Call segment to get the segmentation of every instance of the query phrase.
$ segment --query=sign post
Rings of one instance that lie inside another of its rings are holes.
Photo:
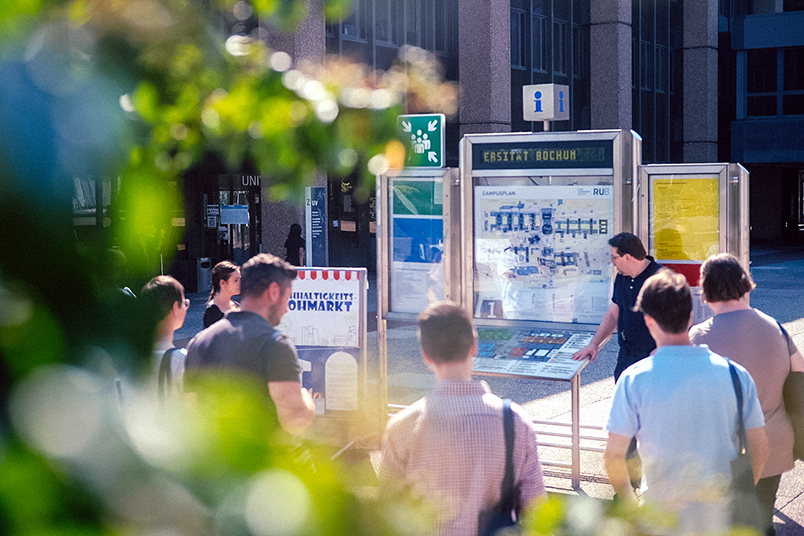
[[[326,187],[306,187],[305,192],[305,212],[306,234],[305,265],[310,266],[328,266],[327,235],[327,196]]]
[[[444,168],[445,138],[444,126],[446,117],[442,114],[409,114],[398,116],[397,123],[398,130],[406,145],[406,158],[405,167]]]

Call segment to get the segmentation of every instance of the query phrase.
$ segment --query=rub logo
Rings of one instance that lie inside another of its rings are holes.
[[[610,193],[610,188],[606,187],[600,188],[602,187],[595,187],[597,188],[593,188],[593,195],[598,196],[608,196]]]

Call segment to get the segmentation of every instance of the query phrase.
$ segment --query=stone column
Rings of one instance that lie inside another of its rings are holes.
[[[591,3],[590,23],[591,101],[591,129],[631,129],[633,125],[632,104],[632,0],[596,0]]]
[[[717,162],[718,124],[718,102],[717,98],[718,86],[718,0],[684,0],[683,9],[683,154],[684,162]]]
[[[267,44],[273,50],[286,52],[293,58],[294,64],[304,61],[323,62],[326,50],[325,23],[323,18],[321,0],[309,0],[309,14],[294,33],[280,33],[272,29],[267,30]],[[299,223],[303,229],[302,237],[306,234],[303,200],[279,202],[271,199],[270,194],[271,177],[262,176],[262,251],[285,258],[284,244],[292,223]],[[318,175],[312,185],[323,186],[327,184],[326,175]]]
[[[498,132],[511,132],[510,0],[462,0],[458,2],[459,32],[459,77],[461,88],[459,115],[460,126],[459,130],[460,136],[471,133]]]

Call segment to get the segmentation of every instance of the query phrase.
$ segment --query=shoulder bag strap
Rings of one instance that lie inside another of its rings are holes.
[[[170,348],[163,354],[158,371],[158,389],[160,397],[165,396],[172,381],[172,353],[177,348]]]
[[[743,414],[743,396],[741,384],[737,371],[732,362],[728,361],[734,389],[737,398],[738,412],[738,437],[739,441],[738,454],[746,453],[747,439],[744,425]]]
[[[785,339],[785,343],[789,346],[789,341],[790,337],[789,334],[779,321],[777,320],[776,322],[782,334]],[[788,374],[792,373],[792,356],[793,355],[789,356],[789,370]]]
[[[513,415],[510,399],[503,399],[503,412],[504,430],[506,450],[506,457],[505,472],[501,487],[500,504],[506,510],[510,510],[514,508],[513,494],[514,482],[513,454],[515,433],[514,428]]]

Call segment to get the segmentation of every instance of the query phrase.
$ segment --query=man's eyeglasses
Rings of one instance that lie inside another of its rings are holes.
[[[191,299],[185,298],[183,302],[185,308],[189,308],[190,304],[190,300]]]

